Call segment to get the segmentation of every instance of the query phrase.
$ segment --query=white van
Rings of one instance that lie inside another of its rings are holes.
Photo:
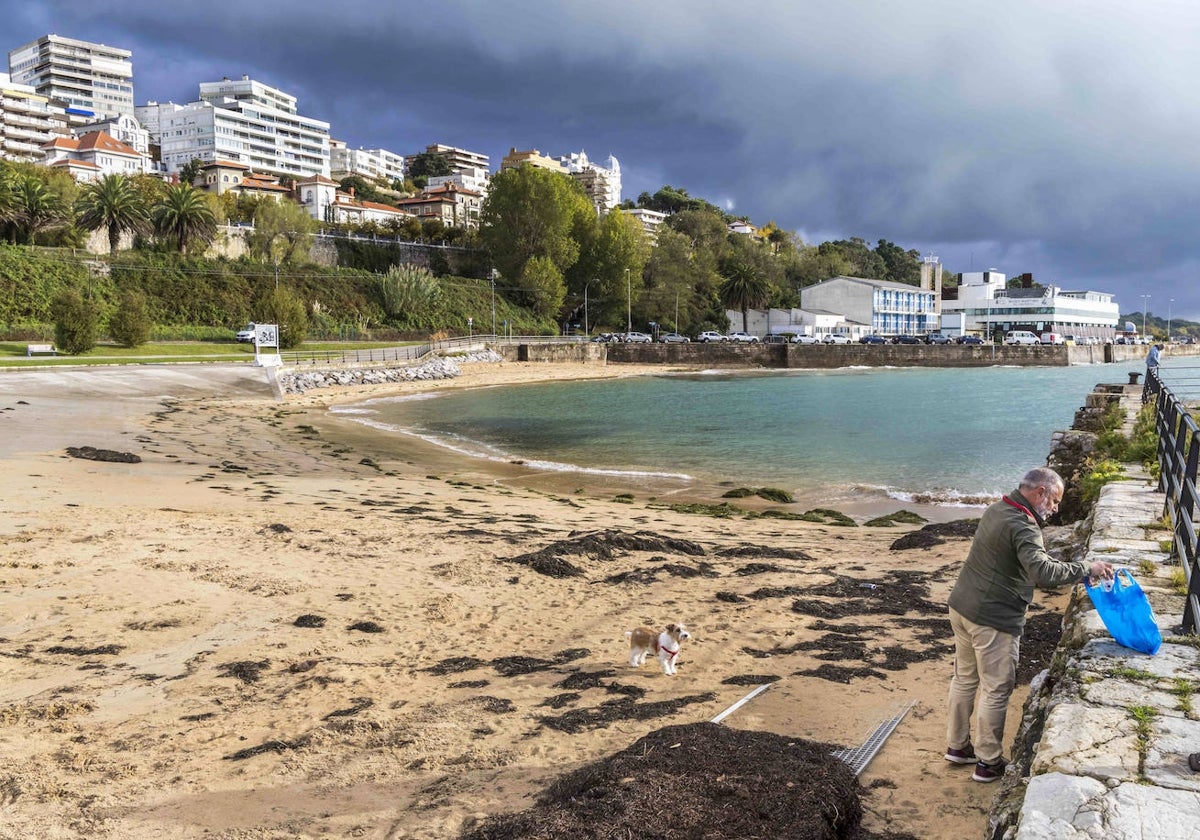
[[[1053,332],[1045,332],[1041,334],[1040,340],[1041,344],[1048,345],[1061,345],[1065,343],[1064,335]]]
[[[1040,341],[1037,335],[1032,332],[1023,330],[1014,330],[1007,333],[1004,340],[1004,345],[1038,345]]]

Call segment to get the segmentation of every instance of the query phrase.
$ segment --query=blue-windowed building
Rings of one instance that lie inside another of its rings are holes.
[[[939,330],[938,304],[934,290],[905,284],[858,277],[836,276],[801,290],[801,308],[807,310],[821,310],[838,313],[849,322],[869,324],[871,332],[884,335],[923,334]]]

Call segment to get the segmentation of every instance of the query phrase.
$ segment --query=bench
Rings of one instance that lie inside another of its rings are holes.
[[[57,352],[53,344],[29,344],[27,347],[27,356],[32,356],[36,354],[46,354],[57,355]]]

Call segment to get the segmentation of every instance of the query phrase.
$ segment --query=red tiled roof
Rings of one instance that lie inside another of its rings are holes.
[[[59,136],[43,144],[40,148],[47,149],[51,149],[58,148],[72,150],[76,150],[80,142],[73,138],[63,137]]]
[[[113,138],[105,132],[100,131],[86,133],[78,142],[78,148],[79,152],[94,151],[103,151],[111,153],[123,154],[136,157],[141,157],[137,151],[129,146]]]
[[[312,177],[298,182],[298,184],[325,184],[337,186],[338,182],[332,180],[321,175],[316,175]]]
[[[204,165],[200,169],[217,168],[228,168],[244,170],[249,170],[251,167],[247,165],[236,162],[218,160]]]
[[[100,170],[99,166],[92,162],[72,159],[61,159],[49,165],[53,167],[79,167],[87,169],[93,169]]]

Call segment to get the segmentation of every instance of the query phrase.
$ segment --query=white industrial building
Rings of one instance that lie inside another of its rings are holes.
[[[1028,330],[1036,333],[1051,332],[1082,337],[1113,338],[1118,321],[1119,308],[1112,294],[1090,290],[1068,291],[1053,285],[1008,288],[1006,276],[994,270],[962,273],[956,299],[947,298],[942,301],[943,329],[1001,338],[1008,330]]]
[[[328,177],[330,173],[329,123],[298,114],[295,96],[244,76],[240,79],[200,84],[200,100],[186,105],[150,103],[137,109],[139,121],[157,135],[163,164],[168,172],[175,173],[196,157],[208,164],[220,160],[245,164],[257,172],[300,179],[316,175]]]
[[[904,334],[921,335],[937,330],[939,326],[937,296],[934,289],[880,280],[843,276],[837,276],[801,290],[801,307],[805,310],[830,312],[839,314],[849,323],[867,326],[872,333],[891,336]]]
[[[79,118],[80,122],[134,114],[131,51],[90,42],[49,34],[8,52],[9,72],[14,82],[31,86],[40,95],[66,103],[66,114]]]

